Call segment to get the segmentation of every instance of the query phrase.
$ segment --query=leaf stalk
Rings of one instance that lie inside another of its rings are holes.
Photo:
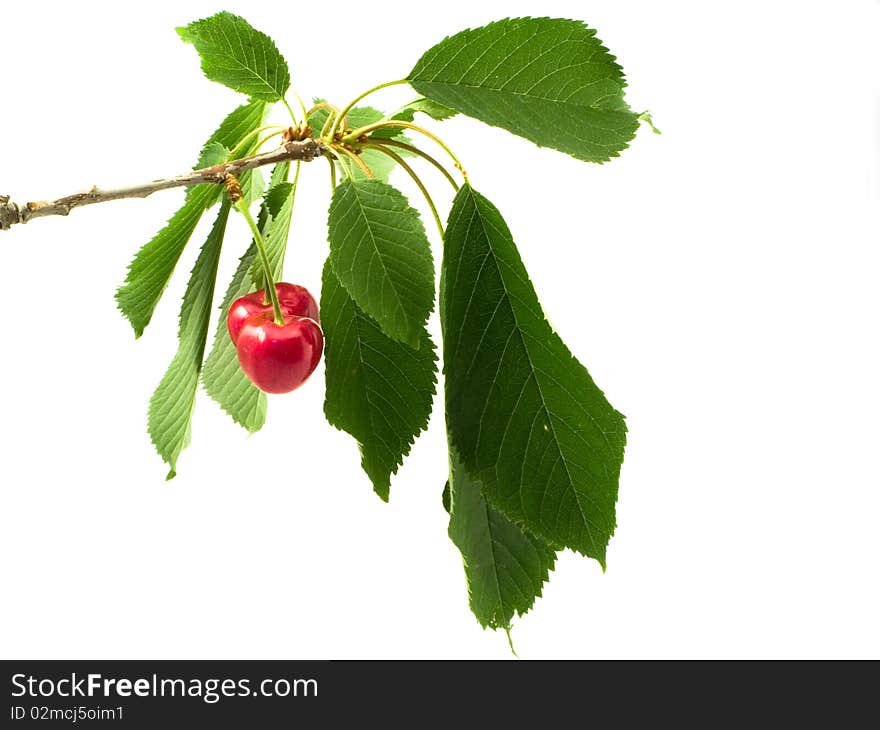
[[[337,154],[341,153],[355,162],[368,178],[374,178],[375,176],[372,171],[357,154],[340,145],[333,145],[331,148],[333,152]]]
[[[442,222],[437,209],[426,187],[413,169],[400,155],[389,149],[381,144],[373,143],[364,143],[362,146],[367,149],[374,149],[386,155],[395,161],[400,167],[406,171],[420,190],[430,208],[442,240],[444,236],[444,230]]]
[[[334,123],[332,130],[334,136],[339,129],[341,121],[344,120],[349,111],[360,101],[373,93],[388,87],[408,83],[407,79],[399,79],[378,85],[364,92],[351,101],[346,107],[344,107]]]
[[[362,137],[377,129],[392,128],[403,128],[410,129],[427,137],[436,143],[450,156],[455,166],[461,173],[464,179],[468,179],[467,174],[460,162],[458,158],[445,142],[428,130],[420,126],[413,123],[400,120],[384,120],[354,130],[342,138],[341,143],[352,142],[356,142]]]

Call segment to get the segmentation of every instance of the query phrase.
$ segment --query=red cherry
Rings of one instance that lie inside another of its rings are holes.
[[[320,323],[317,303],[308,290],[301,286],[287,283],[279,282],[275,286],[283,314],[286,321],[288,315],[310,318]],[[237,342],[242,325],[248,317],[261,312],[272,312],[271,302],[265,302],[265,290],[263,289],[238,298],[231,306],[227,316],[227,322],[229,333],[233,343]]]
[[[284,326],[276,324],[271,308],[266,312],[258,312],[246,318],[239,328],[236,344],[240,366],[249,379],[260,389],[268,393],[287,393],[299,387],[312,374],[320,359],[323,348],[323,334],[315,319],[284,313]]]

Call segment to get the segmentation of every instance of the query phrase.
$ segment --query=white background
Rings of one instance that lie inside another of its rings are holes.
[[[628,420],[630,433],[606,575],[594,562],[565,553],[535,609],[512,632],[522,657],[875,657],[879,655],[880,396],[878,206],[878,6],[860,2],[503,2],[393,3],[357,19],[357,3],[330,3],[322,13],[281,2],[224,3],[274,37],[291,65],[297,91],[343,103],[368,86],[405,75],[425,49],[449,33],[507,15],[542,14],[580,18],[592,24],[626,68],[631,106],[652,111],[663,136],[643,128],[629,150],[606,166],[588,165],[460,117],[438,128],[468,166],[474,184],[503,210],[553,324]],[[291,396],[272,398],[267,428],[250,438],[201,394],[194,419],[194,439],[170,484],[146,434],[146,404],[174,351],[178,302],[197,246],[187,251],[147,333],[137,342],[112,300],[129,259],[180,203],[180,191],[95,207],[0,233],[4,321],[0,367],[0,653],[7,658],[174,658],[509,657],[505,636],[482,630],[469,612],[461,558],[448,539],[440,495],[447,465],[440,407],[393,482],[391,504],[380,503],[361,473],[355,443],[322,419],[323,371]],[[180,42],[173,28],[221,8],[218,3],[80,3],[8,4],[3,7],[0,191],[25,201],[182,172],[191,165],[202,141],[239,99],[233,92],[203,80],[193,48]],[[326,244],[327,169],[317,163],[303,172],[285,278],[317,290]],[[234,220],[219,279],[225,283],[248,239],[242,221]],[[410,98],[400,87],[372,100],[390,109]],[[449,201],[443,182],[427,173],[445,209]]]

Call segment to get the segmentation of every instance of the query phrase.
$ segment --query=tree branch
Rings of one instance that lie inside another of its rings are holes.
[[[89,190],[50,201],[29,202],[21,206],[11,201],[8,196],[0,196],[0,230],[5,230],[18,223],[26,223],[32,219],[55,215],[68,215],[70,211],[77,207],[127,198],[144,198],[160,190],[204,184],[223,184],[229,174],[237,176],[248,170],[285,161],[310,161],[325,154],[328,150],[320,141],[310,138],[302,140],[287,141],[275,150],[175,176],[133,186],[105,190],[94,187]]]

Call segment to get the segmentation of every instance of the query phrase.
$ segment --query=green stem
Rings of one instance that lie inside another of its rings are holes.
[[[295,114],[286,98],[282,98],[281,100],[284,106],[288,112],[295,127],[299,124]]]
[[[339,108],[325,101],[324,102],[320,102],[314,105],[309,109],[307,110],[307,114],[309,117],[315,112],[321,109],[327,109],[331,111],[338,112],[338,109]]]
[[[440,234],[441,240],[444,238],[444,228],[436,207],[427,189],[410,165],[399,155],[381,144],[371,143],[364,143],[363,148],[374,149],[383,153],[392,159],[403,169],[408,173],[420,190],[425,198],[431,210]]]
[[[245,219],[251,229],[257,251],[263,268],[267,286],[266,287],[273,309],[276,324],[280,326],[284,325],[283,315],[275,286],[274,279],[262,234],[252,216],[243,198],[234,203],[234,207]]]
[[[330,112],[321,130],[319,137],[328,142],[332,141],[332,135],[330,134],[332,126],[335,126],[336,121],[339,117],[339,109],[331,105],[328,105]]]
[[[266,135],[257,142],[254,148],[255,150],[259,150],[262,146],[266,142],[271,139],[282,134],[283,130],[280,129],[267,135]]]
[[[339,166],[345,175],[347,179],[351,179],[351,170],[350,166],[351,164],[348,159],[341,155],[337,155],[334,161],[339,163]]]
[[[296,191],[300,174],[301,165],[301,161],[297,161],[296,163],[293,181],[292,182],[292,194],[295,198]],[[291,210],[292,213],[292,207]]]
[[[661,134],[661,132],[655,125],[653,121],[652,115],[650,111],[647,110],[638,115],[639,121],[644,122],[649,125],[649,126],[655,134]]]
[[[433,157],[415,146],[392,139],[382,139],[381,144],[385,146],[390,146],[406,150],[422,158],[430,163],[442,173],[450,183],[456,192],[459,190],[459,186],[447,169]]]
[[[340,110],[336,106],[324,101],[316,104],[306,112],[306,119],[310,118],[313,113],[321,109],[328,109],[328,115],[322,128],[317,138],[323,138],[328,130],[328,126],[331,122],[331,120],[335,119],[334,115],[338,115]]]
[[[308,123],[308,112],[306,108],[305,104],[302,98],[295,90],[291,89],[291,93],[293,94],[297,101],[303,114],[303,119],[302,124],[305,125]],[[289,104],[285,101],[288,111],[293,119],[296,124],[296,120],[290,108]]]
[[[391,86],[408,83],[407,79],[400,79],[394,81],[383,83],[364,92],[351,101],[342,111],[338,117],[333,129],[334,135],[340,122],[357,103],[372,93]]]
[[[374,178],[375,176],[370,168],[361,160],[359,156],[339,145],[335,145],[330,148],[337,154],[342,153],[355,162],[368,178]]]
[[[327,157],[328,163],[329,163],[331,183],[331,190],[335,190],[337,183],[336,169],[335,162],[329,157]]]
[[[516,657],[519,658],[519,656],[515,650],[511,635],[511,630],[509,625],[504,627],[508,642],[511,653]]]
[[[440,146],[450,157],[453,161],[456,167],[461,173],[466,181],[467,179],[467,174],[456,155],[452,151],[441,139],[426,129],[416,124],[399,120],[385,120],[356,129],[341,139],[342,142],[353,142],[358,140],[362,136],[378,129],[387,128],[403,128],[410,129],[426,136]]]
[[[253,130],[243,137],[235,147],[230,152],[229,159],[234,159],[236,154],[244,147],[244,145],[254,137],[270,129],[276,130],[280,133],[283,128],[277,125],[265,125]]]
[[[293,214],[301,168],[301,161],[296,161],[295,169],[293,179],[291,185],[292,186],[290,195],[291,199],[291,220]],[[289,229],[287,238],[284,242],[283,249],[280,256],[279,275],[283,277],[284,262],[287,250],[287,244],[289,240]],[[285,182],[289,179],[289,171],[288,169],[288,175],[285,175]]]

